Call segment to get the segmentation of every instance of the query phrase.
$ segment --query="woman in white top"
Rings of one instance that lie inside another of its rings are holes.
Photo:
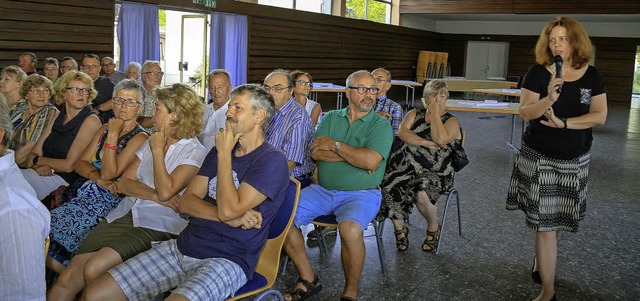
[[[171,86],[154,89],[154,95],[158,99],[153,118],[154,132],[136,153],[136,157],[124,172],[120,180],[109,187],[110,192],[127,195],[120,203],[88,236],[48,294],[48,300],[74,300],[75,296],[84,288],[85,284],[103,275],[110,269],[132,257],[151,248],[152,241],[164,241],[175,237],[187,226],[187,221],[178,215],[177,210],[181,194],[186,186],[196,175],[206,155],[205,149],[195,136],[202,130],[204,106],[195,92],[186,85],[176,83]]]
[[[295,85],[293,89],[293,96],[296,102],[303,106],[311,118],[313,123],[314,127],[320,122],[322,113],[321,105],[318,102],[308,99],[308,97],[313,86],[313,82],[312,78],[309,73],[299,70],[295,70],[290,73],[290,77],[294,80]]]

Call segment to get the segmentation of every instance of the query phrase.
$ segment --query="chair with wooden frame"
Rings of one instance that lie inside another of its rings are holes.
[[[237,300],[259,294],[254,300],[267,300],[266,298],[270,296],[282,301],[284,300],[282,294],[278,291],[271,289],[277,277],[279,268],[281,251],[288,232],[293,223],[293,221],[297,207],[300,193],[300,182],[294,178],[290,178],[286,198],[269,228],[268,238],[260,255],[253,278],[237,291],[234,297],[226,300]]]

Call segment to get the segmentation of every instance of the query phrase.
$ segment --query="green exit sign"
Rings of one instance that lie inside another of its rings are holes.
[[[214,8],[216,7],[216,0],[193,0],[194,5],[195,4],[198,4],[203,5],[207,7]]]

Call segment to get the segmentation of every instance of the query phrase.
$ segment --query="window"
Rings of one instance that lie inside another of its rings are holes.
[[[391,0],[346,0],[346,12],[345,16],[350,18],[374,21],[374,22],[390,24],[391,22]]]
[[[304,11],[331,14],[331,0],[259,0],[258,3],[260,4],[292,9],[293,8]]]

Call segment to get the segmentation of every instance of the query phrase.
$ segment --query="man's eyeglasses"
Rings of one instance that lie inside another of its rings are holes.
[[[376,77],[377,81],[380,82],[388,82],[390,81],[382,77]]]
[[[367,94],[377,95],[380,89],[376,87],[369,88],[365,87],[348,87],[348,89],[356,90],[358,94],[363,95]]]
[[[276,93],[280,93],[284,90],[289,89],[289,87],[285,87],[277,86],[271,87],[267,85],[263,85],[262,87],[267,91],[265,92],[270,92],[272,90],[276,92]]]
[[[43,70],[48,71],[57,71],[57,68],[46,68]]]
[[[304,87],[309,86],[312,84],[310,81],[299,80],[295,82],[299,84],[299,85]]]
[[[91,91],[91,89],[87,88],[69,87],[65,90],[68,90],[73,94],[89,95]]]
[[[108,64],[103,64],[100,66],[104,67],[111,66],[115,66],[115,63],[106,63]]]
[[[74,70],[77,68],[73,66],[60,66],[60,69],[63,70]]]
[[[52,92],[48,89],[31,89],[30,92],[37,95],[48,95]]]
[[[82,68],[90,70],[91,69],[96,69],[100,67],[100,65],[82,65]]]
[[[118,105],[123,106],[125,105],[129,107],[135,107],[139,104],[138,100],[130,98],[131,99],[127,99],[120,97],[116,97],[115,99],[114,97],[113,103]]]
[[[154,76],[159,76],[157,75],[163,76],[164,74],[164,72],[160,71],[148,71],[150,72],[145,72],[141,74],[150,74]]]

